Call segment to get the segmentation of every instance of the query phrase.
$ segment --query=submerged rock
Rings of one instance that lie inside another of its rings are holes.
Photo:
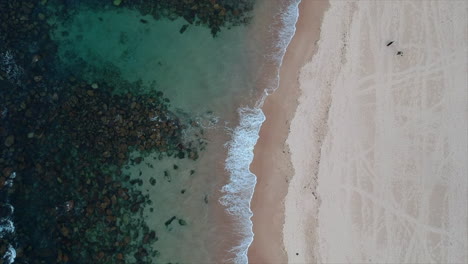
[[[176,216],[174,216],[172,217],[163,224],[167,227],[176,219]]]
[[[152,177],[150,179],[150,184],[153,186],[155,186],[156,182],[156,179]]]
[[[15,140],[15,137],[12,135],[9,136],[5,139],[4,144],[6,147],[10,147],[14,144]]]
[[[189,26],[190,25],[187,24],[183,25],[179,31],[180,34],[182,34],[186,31]]]

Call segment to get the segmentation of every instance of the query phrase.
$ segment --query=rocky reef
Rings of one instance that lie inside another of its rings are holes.
[[[115,0],[114,5],[128,6],[137,9],[143,14],[150,14],[155,18],[166,17],[170,19],[176,19],[181,17],[189,23],[185,25],[180,29],[181,34],[185,31],[189,25],[201,25],[209,27],[214,37],[224,27],[234,26],[248,23],[250,19],[250,11],[252,10],[254,1],[250,0],[239,0],[235,1],[229,0],[155,0],[127,1]]]

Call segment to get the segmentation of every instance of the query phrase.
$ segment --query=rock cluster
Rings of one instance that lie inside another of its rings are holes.
[[[250,12],[253,8],[254,0],[238,0],[234,1],[226,0],[160,0],[156,1],[150,0],[144,0],[140,1],[124,1],[119,4],[121,6],[126,6],[137,9],[143,14],[150,14],[155,18],[166,17],[170,19],[176,19],[180,17],[186,20],[188,24],[183,26],[179,32],[183,33],[189,25],[202,25],[210,28],[212,35],[215,37],[222,27],[226,27],[235,26],[248,23],[250,19]]]
[[[180,33],[185,32],[190,25],[205,26],[209,28],[214,37],[220,32],[222,28],[228,28],[249,23],[251,18],[251,12],[253,9],[255,0],[108,0],[104,1],[86,0],[81,0],[79,5],[86,5],[90,8],[107,8],[111,7],[118,8],[127,8],[137,10],[143,15],[149,15],[158,20],[162,18],[166,18],[173,20],[182,18],[188,23],[180,28]],[[54,4],[58,4],[62,9],[59,13],[67,17],[73,10],[73,1],[61,1],[53,0]],[[148,23],[142,18],[141,23]]]

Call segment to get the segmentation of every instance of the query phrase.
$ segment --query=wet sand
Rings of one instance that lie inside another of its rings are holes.
[[[301,68],[306,62],[312,58],[318,39],[321,19],[325,10],[328,6],[328,1],[317,1],[303,0],[299,6],[300,15],[296,26],[296,33],[288,47],[280,71],[280,83],[278,89],[268,97],[262,109],[267,119],[262,126],[259,139],[254,150],[255,157],[251,165],[251,170],[257,177],[257,183],[251,206],[254,215],[252,219],[253,223],[254,240],[248,252],[249,263],[285,263],[287,258],[283,243],[284,205],[283,201],[286,195],[288,183],[293,174],[292,168],[289,162],[289,152],[285,142],[287,136],[289,132],[289,125],[297,105],[297,99],[300,94],[298,87],[298,75]]]

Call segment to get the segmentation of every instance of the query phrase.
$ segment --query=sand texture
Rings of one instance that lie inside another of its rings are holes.
[[[300,76],[300,99],[287,141],[291,154],[294,176],[290,182],[285,202],[284,242],[290,263],[468,263],[468,143],[467,38],[467,1],[331,1],[329,9],[324,16],[318,50],[310,63],[303,67]],[[402,50],[403,56],[395,55]],[[387,47],[389,41],[395,42]]]
[[[289,161],[289,151],[285,142],[289,132],[289,126],[297,105],[297,99],[299,95],[299,85],[298,78],[301,67],[312,57],[319,37],[321,20],[328,5],[328,1],[317,1],[303,0],[299,6],[299,18],[296,24],[296,33],[286,51],[280,71],[280,81],[279,86],[275,92],[268,96],[262,109],[266,117],[266,121],[262,125],[259,138],[254,150],[254,159],[250,169],[257,177],[257,182],[251,206],[254,214],[252,218],[253,224],[254,240],[248,251],[249,263],[284,263],[288,261],[284,249],[282,232],[284,221],[284,199],[287,193],[288,181],[293,175],[292,167]]]

